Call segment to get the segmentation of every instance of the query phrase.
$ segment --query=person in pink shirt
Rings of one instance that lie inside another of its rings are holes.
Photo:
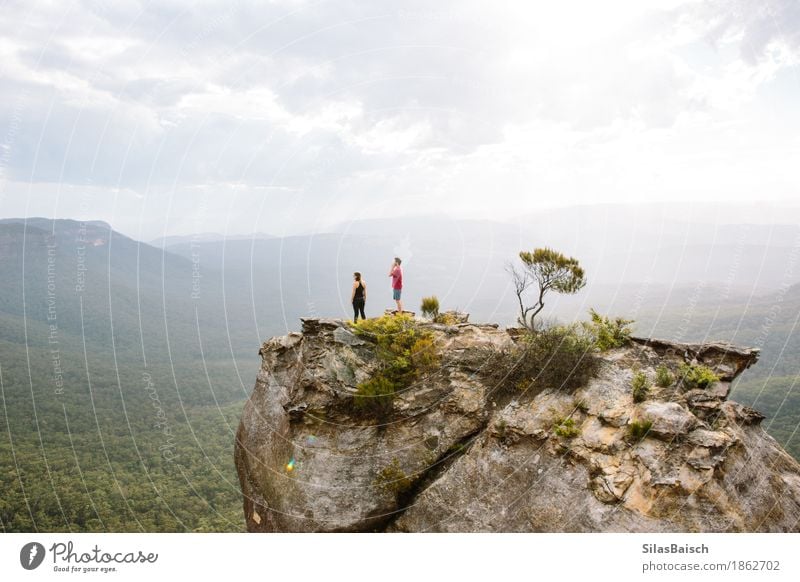
[[[397,312],[402,314],[403,310],[401,297],[403,282],[403,274],[401,266],[401,258],[395,257],[393,264],[390,270],[389,275],[392,279],[393,298],[397,304]]]

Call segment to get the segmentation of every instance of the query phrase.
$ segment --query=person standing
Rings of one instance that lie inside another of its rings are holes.
[[[354,281],[351,296],[351,301],[354,311],[354,322],[357,322],[360,313],[361,318],[365,320],[366,318],[364,309],[367,295],[366,285],[363,280],[360,272],[354,272]]]
[[[392,279],[393,298],[396,302],[397,306],[397,312],[402,314],[403,310],[401,297],[403,284],[403,274],[401,266],[401,258],[395,257],[392,267],[390,270],[389,275]]]

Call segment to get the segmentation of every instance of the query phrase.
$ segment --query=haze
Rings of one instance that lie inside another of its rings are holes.
[[[622,2],[404,2],[220,2],[203,4],[120,2],[4,3],[0,31],[0,217],[96,218],[139,240],[198,232],[294,234],[325,231],[353,220],[428,214],[507,221],[543,209],[580,204],[673,202],[694,212],[734,203],[734,222],[785,222],[796,218],[800,136],[798,57],[800,53],[800,7],[794,0],[760,0],[757,11],[746,0]]]

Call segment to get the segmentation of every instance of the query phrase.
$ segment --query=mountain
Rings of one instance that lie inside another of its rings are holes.
[[[271,339],[261,347],[262,367],[237,431],[235,456],[248,532],[398,531],[403,532],[796,532],[800,531],[800,465],[763,431],[761,413],[727,399],[732,381],[758,359],[759,351],[720,343],[691,344],[639,339],[597,355],[564,344],[580,346],[581,335],[564,331],[556,343],[547,344],[548,332],[531,337],[485,324],[445,325],[389,316],[358,327],[333,319],[304,319],[302,332]]]
[[[112,230],[111,225],[105,221],[95,220],[79,221],[68,219],[64,219],[60,220],[41,217],[30,217],[28,218],[12,218],[0,219],[0,225],[8,225],[12,224],[27,225],[28,227],[37,228],[43,230],[52,230],[54,223],[64,225],[70,224],[77,225],[84,225],[87,227],[108,231]]]
[[[436,215],[353,221],[324,232],[275,238],[229,237],[224,240],[175,240],[167,250],[224,275],[227,312],[234,315],[249,307],[250,324],[261,337],[296,328],[296,321],[308,314],[343,317],[350,315],[349,294],[353,271],[360,271],[371,290],[366,312],[380,313],[392,303],[386,271],[394,256],[403,258],[406,304],[416,306],[423,296],[437,295],[442,303],[471,313],[477,318],[511,324],[516,318],[516,304],[505,268],[523,250],[547,245],[579,259],[587,272],[588,286],[576,296],[552,296],[548,303],[547,313],[562,320],[583,319],[589,305],[603,305],[609,312],[626,311],[632,302],[643,307],[668,302],[680,310],[686,303],[738,299],[742,303],[755,294],[766,295],[787,283],[787,264],[793,264],[800,244],[800,228],[795,224],[732,223],[701,213],[681,215],[672,210],[601,205],[548,211],[506,222],[454,219]]]
[[[4,531],[147,531],[238,530],[241,526],[235,511],[236,491],[230,457],[232,426],[246,394],[239,377],[252,377],[257,364],[249,348],[253,337],[240,331],[238,319],[233,322],[237,333],[227,333],[220,276],[205,270],[199,292],[194,294],[197,270],[191,261],[120,235],[104,223],[41,219],[0,223],[0,269],[5,275],[0,281],[0,384],[3,407],[0,470],[3,491],[0,520]]]
[[[442,303],[471,313],[479,318],[510,324],[516,319],[516,305],[505,267],[522,250],[547,245],[580,259],[590,284],[577,296],[553,296],[548,301],[548,313],[564,320],[584,318],[589,305],[604,305],[611,311],[626,311],[632,300],[644,306],[668,301],[675,305],[691,297],[693,301],[740,299],[770,293],[786,283],[787,264],[792,264],[800,241],[800,229],[795,225],[731,224],[718,226],[693,222],[643,220],[630,224],[630,214],[601,214],[602,207],[570,216],[566,211],[533,217],[529,221],[512,224],[488,221],[450,220],[435,216],[361,221],[340,225],[336,231],[279,238],[182,243],[169,246],[170,252],[195,260],[225,273],[227,289],[243,291],[239,301],[249,302],[259,316],[259,330],[271,320],[271,314],[288,330],[301,317],[310,314],[342,317],[349,315],[349,294],[353,271],[360,271],[372,291],[366,312],[379,313],[392,304],[386,272],[394,256],[403,258],[406,304],[416,306],[423,296],[437,295]],[[280,307],[272,305],[272,314],[258,297],[279,297]],[[228,309],[237,309],[229,300]]]
[[[155,247],[168,249],[173,246],[203,242],[218,242],[234,240],[246,240],[274,238],[273,236],[265,233],[255,233],[246,235],[234,234],[229,235],[217,233],[198,233],[187,235],[175,235],[160,237],[149,241],[149,244]]]

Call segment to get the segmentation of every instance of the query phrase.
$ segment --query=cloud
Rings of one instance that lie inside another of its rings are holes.
[[[13,141],[6,132],[2,172],[8,191],[22,192],[31,184],[61,192],[58,208],[66,215],[77,210],[75,187],[131,193],[131,204],[152,212],[189,213],[165,218],[165,228],[187,227],[199,192],[215,191],[261,209],[262,220],[283,228],[290,212],[326,208],[328,221],[368,208],[381,213],[384,199],[422,200],[433,210],[468,209],[481,217],[505,204],[537,205],[593,199],[626,200],[636,196],[673,196],[708,188],[706,196],[744,196],[742,175],[777,167],[766,160],[789,150],[791,126],[764,135],[775,99],[766,104],[762,92],[796,64],[800,26],[797,2],[768,0],[752,11],[744,0],[681,0],[536,3],[430,2],[252,2],[243,0],[190,6],[177,2],[6,3],[0,29],[0,130],[16,125]],[[253,214],[224,205],[216,210],[227,212],[243,230]],[[733,128],[760,147],[750,151],[730,137]],[[777,176],[778,196],[791,190],[791,179]],[[704,165],[710,150],[722,161]]]
[[[763,0],[755,4],[746,0],[715,0],[700,8],[699,12],[701,17],[710,18],[711,24],[708,31],[708,38],[719,44],[732,43],[737,44],[742,58],[751,65],[765,59],[774,58],[773,51],[789,50],[796,61],[800,47],[800,4],[794,0]]]

